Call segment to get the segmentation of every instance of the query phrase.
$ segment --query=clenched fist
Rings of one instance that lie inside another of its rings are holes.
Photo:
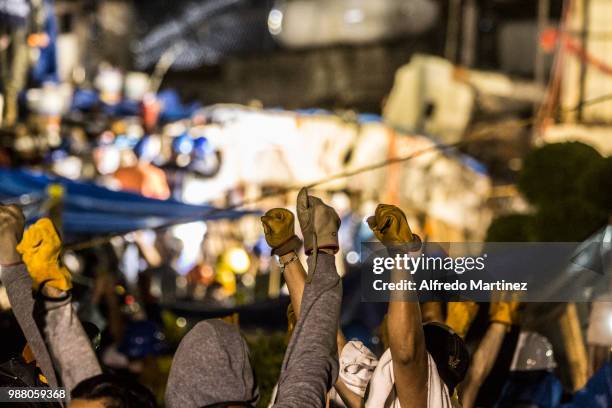
[[[21,262],[21,258],[16,248],[22,237],[24,228],[25,221],[24,216],[20,208],[11,204],[10,206],[0,206],[0,265],[9,265]]]
[[[335,254],[339,251],[338,232],[341,221],[334,208],[324,203],[320,198],[309,195],[306,188],[302,188],[298,194],[296,209],[305,244],[305,251],[308,256],[316,249],[320,249]]]
[[[520,315],[519,309],[520,305],[518,301],[515,300],[507,302],[502,301],[498,302],[490,302],[489,313],[490,321],[502,323],[510,326],[517,323],[519,319]]]
[[[301,242],[295,234],[294,226],[295,222],[293,213],[286,209],[280,208],[275,208],[268,211],[261,219],[266,241],[269,246],[273,248],[273,254],[281,256],[296,250],[300,247]]]
[[[280,208],[275,208],[268,211],[261,218],[262,223],[265,235],[266,242],[273,248],[275,248],[281,245],[294,235],[294,217],[293,213],[286,209]]]
[[[32,278],[34,289],[38,290],[43,283],[47,283],[51,287],[64,291],[68,290],[72,287],[70,272],[61,264],[60,259],[62,248],[62,242],[51,220],[47,218],[42,218],[29,228],[23,235],[23,239],[17,247],[17,250],[23,255],[23,260],[27,267],[29,273]]]
[[[376,209],[374,216],[370,216],[367,220],[368,225],[372,230],[379,241],[385,245],[398,245],[412,243],[416,239],[411,230],[405,215],[400,208],[393,205],[379,204]]]

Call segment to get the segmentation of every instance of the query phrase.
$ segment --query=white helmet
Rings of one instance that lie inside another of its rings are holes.
[[[552,370],[556,367],[556,363],[554,359],[553,349],[551,344],[546,337],[534,332],[522,331],[519,338],[510,369],[512,371],[521,371]]]

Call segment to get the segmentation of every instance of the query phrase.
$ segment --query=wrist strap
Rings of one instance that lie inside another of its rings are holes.
[[[287,254],[291,252],[296,252],[301,247],[302,241],[296,236],[298,235],[294,235],[286,241],[277,248],[272,249],[272,255],[282,256]]]
[[[402,243],[397,243],[386,245],[389,250],[404,252],[406,251],[411,252],[416,252],[422,249],[423,245],[422,241],[417,234],[412,234],[412,242]]]
[[[285,262],[281,262],[280,257],[279,260],[278,260],[281,271],[283,274],[287,265],[298,260],[298,257],[296,253],[294,252],[292,256],[289,260]]]
[[[43,289],[48,283],[53,281],[52,279],[48,279],[40,283],[37,293],[37,296],[46,301],[53,302],[62,302],[67,300],[71,298],[71,290],[63,291],[62,295],[58,297],[53,297],[45,295],[42,293]],[[60,289],[54,288],[56,289],[61,291]]]
[[[17,262],[6,264],[0,264],[0,268],[8,268],[18,266],[24,264],[23,261],[19,261]]]

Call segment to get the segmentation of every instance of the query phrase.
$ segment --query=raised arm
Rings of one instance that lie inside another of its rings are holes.
[[[62,385],[71,391],[79,382],[102,373],[91,344],[72,306],[70,291],[72,285],[69,271],[60,264],[59,258],[62,247],[61,241],[51,221],[47,218],[43,218],[33,225],[23,234],[23,238],[17,249],[21,255],[31,277],[33,286],[36,296],[35,317],[44,335],[45,342],[50,353],[55,367],[60,375]]]
[[[299,317],[285,356],[278,384],[278,394],[274,407],[325,407],[326,393],[336,381],[338,370],[338,363],[336,337],[339,317],[342,290],[341,281],[336,271],[334,255],[338,249],[337,233],[340,223],[339,218],[333,209],[317,198],[308,196],[303,189],[298,197],[298,215],[305,241],[305,248],[308,258],[308,273],[299,310]]]
[[[267,243],[273,248],[272,252],[278,256],[281,267],[288,289],[294,314],[299,319],[301,306],[307,275],[305,269],[300,261],[296,251],[301,246],[301,242],[294,233],[294,216],[289,210],[278,208],[268,211],[261,219]],[[338,378],[334,387],[346,406],[350,408],[357,408],[363,405],[363,397],[353,392]],[[346,342],[339,328],[338,330],[337,339],[338,354],[340,354]]]
[[[289,291],[291,302],[295,315],[299,317],[306,277],[306,273],[297,255],[297,252],[302,244],[301,240],[295,234],[295,218],[292,212],[286,209],[280,208],[268,210],[261,220],[267,242],[272,248],[272,254],[278,256],[282,271]]]
[[[32,280],[16,248],[22,237],[25,222],[23,214],[17,206],[0,206],[0,278],[7,291],[8,298],[14,315],[42,372],[50,386],[57,387],[58,383],[51,358],[42,334],[33,317],[34,313],[35,301],[32,295]]]
[[[472,363],[468,372],[466,378],[459,388],[460,399],[464,408],[472,408],[476,401],[480,388],[490,372],[495,362],[505,336],[508,327],[498,322],[492,322],[488,328],[485,334],[472,358]]]
[[[395,381],[395,391],[402,407],[426,407],[428,394],[428,360],[418,300],[409,301],[392,291],[389,304],[387,326],[390,347],[393,363],[393,370]],[[394,257],[398,254],[409,252],[411,245],[416,238],[411,231],[404,213],[396,206],[380,204],[377,208],[374,216],[368,218],[368,223],[378,240],[386,246],[390,257]],[[399,271],[393,270],[390,278],[393,283],[405,277]]]
[[[473,356],[471,364],[464,381],[459,388],[460,398],[464,408],[472,408],[475,404],[478,393],[482,385],[490,373],[497,358],[506,334],[512,325],[517,320],[519,303],[515,301],[510,302],[492,302],[489,309],[490,319],[491,322],[485,334]]]

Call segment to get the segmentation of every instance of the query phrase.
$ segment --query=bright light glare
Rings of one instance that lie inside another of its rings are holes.
[[[344,15],[344,19],[347,24],[357,24],[363,22],[364,18],[364,14],[362,10],[361,9],[353,8],[355,9],[350,9],[346,11]]]
[[[198,240],[202,240],[207,230],[206,223],[201,221],[194,222],[183,224],[178,225],[173,228],[173,233],[175,237],[181,240],[185,244]]]
[[[244,249],[240,248],[234,248],[228,251],[227,257],[227,261],[231,269],[236,273],[242,273],[246,272],[249,268],[250,264],[250,260],[248,255]]]
[[[206,223],[201,221],[198,221],[189,223],[178,225],[173,228],[173,235],[183,242],[183,250],[179,258],[177,267],[179,273],[187,273],[196,263],[201,251],[201,244],[206,233],[207,229]]]
[[[347,253],[346,257],[346,261],[350,264],[356,264],[359,260],[359,254],[355,251],[351,251]]]
[[[272,9],[269,14],[268,19],[268,26],[269,30],[272,35],[277,35],[281,33],[282,29],[283,14],[280,10],[276,9]]]

